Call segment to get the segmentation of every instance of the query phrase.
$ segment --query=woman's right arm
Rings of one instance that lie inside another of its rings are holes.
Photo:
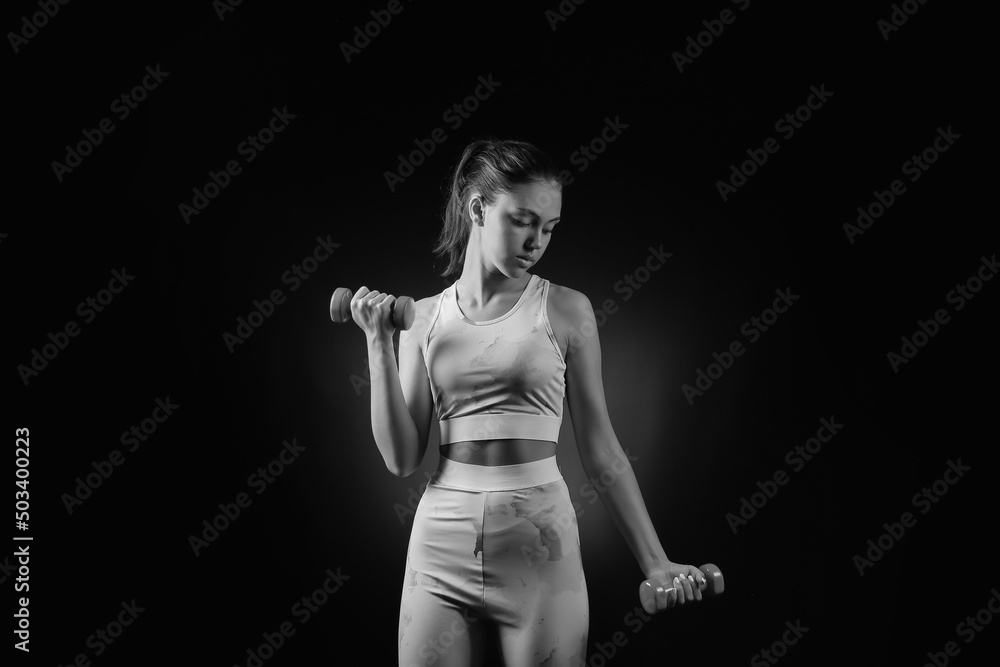
[[[413,473],[420,465],[427,447],[432,405],[430,386],[418,341],[426,325],[426,318],[421,316],[422,304],[413,303],[418,311],[410,330],[400,331],[398,371],[394,353],[390,306],[394,299],[377,292],[368,292],[363,287],[355,297],[359,303],[355,319],[366,333],[368,348],[371,383],[371,418],[373,435],[387,468],[395,475],[405,477]],[[373,293],[374,297],[364,298]]]

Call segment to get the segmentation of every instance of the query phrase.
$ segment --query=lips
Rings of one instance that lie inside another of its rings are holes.
[[[518,258],[523,259],[527,261],[532,262],[534,261],[534,258],[530,256],[517,256]]]

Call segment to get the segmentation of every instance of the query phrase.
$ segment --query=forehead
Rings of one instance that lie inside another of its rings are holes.
[[[509,207],[526,209],[535,213],[544,220],[560,216],[561,204],[561,192],[558,186],[533,182],[515,186],[512,191],[504,197],[505,202]]]

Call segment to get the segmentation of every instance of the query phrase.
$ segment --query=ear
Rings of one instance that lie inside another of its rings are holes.
[[[484,224],[486,210],[485,212],[486,205],[481,195],[477,193],[473,193],[470,197],[467,209],[470,219],[474,225],[480,225]]]

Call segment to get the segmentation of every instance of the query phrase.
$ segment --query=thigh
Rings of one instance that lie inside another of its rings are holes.
[[[481,535],[484,493],[428,485],[415,511],[407,554],[400,609],[398,633],[399,667],[434,665],[440,667],[467,667],[480,664],[487,621],[481,614],[483,597]]]
[[[545,665],[549,667],[568,667],[585,664],[589,622],[589,601],[583,567],[576,514],[564,479],[547,484],[522,490],[490,493],[484,524],[484,543],[487,608],[499,622],[499,639],[507,667]]]
[[[589,619],[587,594],[585,586],[579,594],[563,594],[557,598],[542,597],[534,607],[535,614],[524,618],[524,622],[515,625],[503,624],[499,626],[499,639],[506,667],[534,667],[540,665],[547,667],[581,667],[586,666]]]
[[[421,667],[433,665],[437,667],[477,667],[482,664],[487,621],[471,612],[468,608],[453,603],[420,586],[404,590],[400,611],[399,628],[398,667]]]

